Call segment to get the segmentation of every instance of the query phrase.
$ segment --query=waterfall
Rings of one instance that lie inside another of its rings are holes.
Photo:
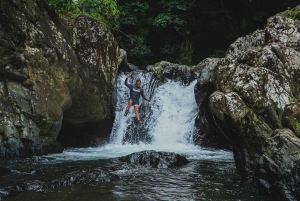
[[[145,96],[152,98],[150,103],[140,98],[140,114],[144,123],[140,126],[136,121],[133,107],[132,106],[129,113],[125,118],[124,115],[125,110],[129,97],[129,90],[124,84],[125,78],[126,78],[124,73],[120,73],[117,79],[113,96],[115,101],[115,120],[110,139],[110,143],[115,145],[136,144],[147,144],[159,147],[176,146],[193,144],[193,135],[195,131],[195,118],[197,117],[198,111],[194,95],[194,88],[196,81],[187,86],[182,85],[180,82],[175,82],[170,80],[164,83],[159,82],[151,73],[148,73],[142,72],[133,72],[129,80],[133,85],[137,79],[140,79],[145,92]]]
[[[77,160],[93,160],[107,158],[114,158],[145,150],[150,150],[174,152],[187,155],[190,159],[232,161],[232,153],[220,150],[212,150],[204,149],[194,144],[194,138],[196,130],[195,121],[198,114],[198,108],[195,100],[194,93],[195,81],[186,86],[179,82],[170,81],[162,82],[157,79],[150,72],[138,71],[133,71],[128,82],[133,83],[138,79],[140,79],[145,92],[145,96],[151,98],[151,102],[140,99],[140,115],[144,122],[141,126],[135,121],[135,114],[132,106],[128,115],[124,118],[124,114],[129,98],[129,89],[124,85],[125,77],[125,73],[120,73],[114,87],[113,100],[113,104],[115,108],[115,119],[109,142],[103,146],[86,148],[75,148],[65,149],[63,154],[54,154],[50,157],[55,157],[56,161]]]

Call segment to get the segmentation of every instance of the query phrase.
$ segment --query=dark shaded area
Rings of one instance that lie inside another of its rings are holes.
[[[200,145],[203,147],[211,147],[221,149],[227,149],[227,150],[231,149],[230,141],[217,121],[217,119],[213,115],[209,107],[209,96],[216,90],[212,83],[207,83],[202,86],[198,83],[195,87],[195,98],[199,109],[199,113],[196,122],[197,132],[194,137],[195,143]]]
[[[300,2],[297,0],[267,0],[263,1],[255,0],[234,0],[230,1],[220,0],[210,0],[186,1],[180,0],[162,1],[139,0],[134,2],[127,0],[118,0],[119,8],[123,14],[120,20],[121,28],[121,32],[115,32],[116,37],[121,47],[128,52],[129,61],[137,65],[144,67],[162,60],[166,60],[171,62],[187,64],[196,64],[205,58],[210,57],[222,57],[226,54],[230,44],[234,42],[237,38],[251,33],[257,29],[263,29],[267,19],[271,16],[296,6]]]
[[[95,147],[100,146],[108,142],[109,138],[113,125],[113,120],[106,120],[100,123],[91,123],[83,125],[80,125],[77,127],[63,123],[62,129],[61,130],[57,138],[57,142],[61,143],[63,147]]]

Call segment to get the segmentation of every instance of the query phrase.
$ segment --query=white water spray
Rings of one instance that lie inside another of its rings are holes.
[[[148,143],[156,147],[176,146],[180,144],[188,145],[193,143],[193,138],[195,119],[197,116],[198,110],[194,95],[194,87],[197,81],[195,81],[188,86],[182,86],[181,83],[169,81],[159,86],[155,89],[150,103],[143,101],[145,109],[141,115],[144,116],[144,125],[137,125],[133,123],[135,115],[132,107],[128,116],[124,118],[124,113],[129,97],[129,89],[124,85],[125,75],[119,75],[117,83],[117,102],[116,116],[111,137],[111,143],[120,145],[128,143],[132,144],[137,143],[141,143],[144,141],[138,141],[138,139],[145,139],[146,135],[150,140]],[[148,84],[150,76],[145,76],[141,83]],[[125,137],[132,134],[129,132],[135,132],[134,135],[137,139],[127,138]],[[145,94],[148,98],[150,94],[147,90],[151,90],[147,87],[144,86]],[[133,127],[137,129],[132,129]]]

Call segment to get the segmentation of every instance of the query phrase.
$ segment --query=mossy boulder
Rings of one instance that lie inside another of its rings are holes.
[[[175,81],[181,82],[184,84],[188,84],[192,81],[195,80],[195,76],[194,73],[189,66],[171,63],[166,61],[162,61],[153,65],[149,65],[146,69],[151,72],[159,79],[163,81],[166,81],[167,79]]]
[[[254,178],[262,191],[271,194],[276,193],[276,200],[299,200],[300,181],[298,175],[299,160],[297,154],[300,150],[299,140],[293,131],[297,132],[298,112],[298,103],[291,103],[291,97],[298,97],[300,91],[299,68],[300,58],[299,48],[300,34],[298,30],[299,19],[290,17],[286,11],[269,18],[265,30],[257,30],[253,34],[237,39],[230,47],[229,53],[226,57],[217,60],[207,59],[198,65],[199,78],[203,73],[201,87],[208,83],[212,83],[216,91],[209,97],[209,105],[216,122],[220,125],[227,139],[231,144],[233,149],[235,162],[243,178]],[[300,14],[300,5],[295,10]],[[198,95],[201,103],[202,97]]]
[[[81,16],[75,20],[60,17],[42,1],[34,0],[25,1],[17,0],[12,1],[3,0],[0,5],[0,64],[0,156],[19,156],[38,155],[56,152],[62,152],[63,148],[56,140],[62,126],[67,128],[65,134],[74,135],[78,131],[91,124],[99,124],[97,130],[103,126],[102,121],[106,123],[110,116],[111,95],[119,65],[126,62],[126,53],[120,50],[113,36],[105,26],[86,16]]]
[[[295,133],[300,139],[300,103],[298,102],[294,102],[290,104],[285,108],[282,120],[283,126],[290,129],[295,132]]]

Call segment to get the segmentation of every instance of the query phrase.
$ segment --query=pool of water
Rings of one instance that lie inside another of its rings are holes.
[[[132,167],[124,165],[117,168],[112,167],[114,163],[110,162],[115,158],[137,151],[141,151],[142,146],[129,145],[121,147],[111,145],[97,148],[68,149],[61,154],[56,154],[40,157],[35,157],[24,159],[17,159],[1,160],[0,165],[11,168],[14,173],[1,177],[0,183],[1,186],[27,180],[39,180],[47,183],[56,178],[62,177],[72,170],[82,170],[98,167],[109,170],[121,178],[114,182],[104,182],[100,184],[83,184],[47,190],[39,192],[31,191],[25,191],[13,196],[9,197],[3,200],[22,201],[39,201],[58,200],[56,201],[85,200],[91,201],[96,200],[143,200],[210,200],[215,201],[244,200],[264,201],[268,199],[258,195],[256,186],[251,182],[242,182],[236,170],[231,152],[220,150],[207,150],[194,147],[186,147],[186,153],[181,149],[181,154],[185,155],[191,162],[187,165],[178,168],[160,169],[142,166]],[[149,145],[145,145],[144,150]],[[151,147],[153,151],[156,147]]]

